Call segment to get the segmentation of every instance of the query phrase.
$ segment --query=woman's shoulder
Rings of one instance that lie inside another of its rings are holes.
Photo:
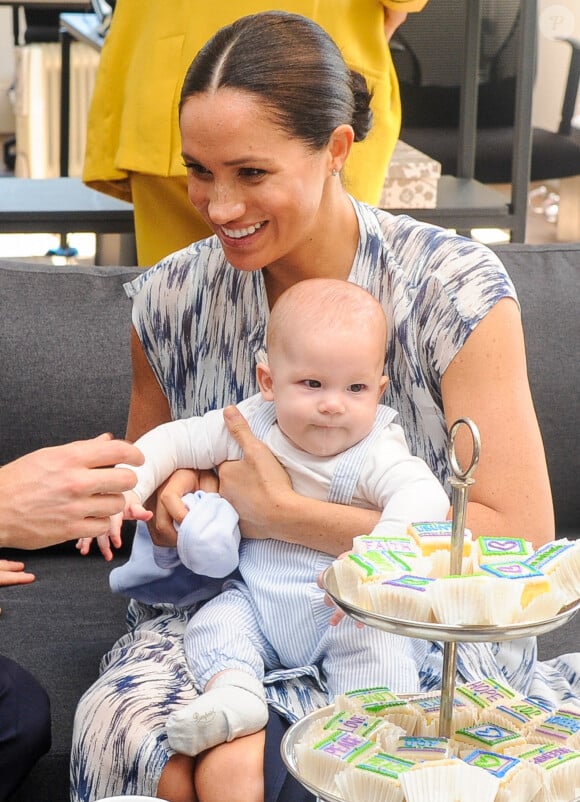
[[[460,271],[478,265],[485,265],[489,268],[505,273],[505,268],[495,253],[482,243],[459,235],[453,231],[417,220],[410,215],[404,214],[394,215],[384,210],[373,207],[367,207],[368,213],[375,218],[385,249],[391,257],[404,264],[408,272],[414,266],[420,271],[435,271],[444,269],[448,272]]]
[[[503,264],[495,253],[484,244],[458,235],[454,232],[416,220],[409,215],[395,215],[374,207],[357,204],[361,234],[361,249],[358,270],[373,275],[379,274],[389,296],[400,291],[415,297],[419,294],[440,292],[448,296],[483,294],[515,296],[515,291]]]

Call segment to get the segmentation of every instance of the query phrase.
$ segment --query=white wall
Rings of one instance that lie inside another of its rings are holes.
[[[551,0],[540,0],[538,6],[539,10],[538,51],[538,65],[534,88],[533,125],[556,131],[560,120],[560,115],[571,50],[567,43],[557,41],[557,37],[571,36],[580,40],[580,0],[559,0],[555,3]],[[576,106],[576,114],[580,114],[580,91]]]
[[[9,134],[14,132],[14,121],[11,102],[8,97],[8,91],[13,81],[14,75],[14,64],[12,10],[11,6],[0,6],[0,134]]]

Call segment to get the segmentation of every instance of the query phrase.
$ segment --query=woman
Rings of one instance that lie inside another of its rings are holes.
[[[127,436],[132,439],[165,420],[201,413],[255,392],[254,359],[263,345],[268,309],[284,289],[302,279],[325,276],[361,283],[381,301],[390,325],[386,372],[391,378],[385,401],[398,410],[413,453],[425,459],[443,483],[448,479],[447,432],[454,420],[465,415],[477,422],[482,438],[481,458],[469,505],[468,526],[476,533],[524,532],[537,545],[553,537],[554,527],[546,464],[527,379],[522,329],[513,287],[497,258],[483,246],[404,216],[396,217],[352,200],[340,179],[353,142],[365,138],[372,122],[366,83],[347,68],[338,48],[320,27],[305,18],[279,11],[245,17],[217,33],[196,57],[186,76],[180,103],[182,146],[191,202],[215,235],[172,255],[132,283],[134,379]],[[129,632],[105,658],[101,678],[81,700],[76,719],[72,764],[73,800],[92,800],[119,792],[155,794],[171,802],[299,799],[276,755],[285,722],[326,701],[311,666],[282,684],[269,677],[270,719],[267,730],[205,752],[196,762],[169,749],[164,725],[169,715],[195,697],[180,643],[191,609],[130,603]],[[246,459],[220,468],[220,492],[238,508],[244,536],[303,543],[303,521],[309,520],[310,546],[335,555],[347,549],[354,535],[371,529],[379,513],[315,501],[295,495],[284,472],[261,443],[254,441],[242,418],[227,422],[243,449]],[[534,643],[525,642],[516,655],[482,645],[462,651],[458,664],[463,678],[492,674],[525,689],[531,683]],[[193,486],[189,473],[178,475],[166,492],[168,508],[165,519],[157,515],[155,541],[168,544],[176,538],[166,516],[180,518],[182,493]],[[424,689],[441,681],[440,651],[437,646],[412,640]],[[409,641],[386,633],[395,649],[409,649]],[[469,443],[459,442],[460,460],[467,460]]]
[[[209,3],[196,0],[172,0],[169,4],[151,0],[117,0],[110,28],[103,47],[88,120],[84,181],[97,189],[133,202],[139,265],[151,265],[169,253],[212,233],[201,217],[192,211],[187,196],[187,183],[181,155],[177,115],[177,103],[182,80],[189,63],[205,42],[221,27],[246,14],[269,10],[273,4],[266,0]],[[420,11],[428,0],[287,0],[274,5],[283,10],[303,14],[321,24],[342,48],[347,63],[366,77],[373,92],[374,134],[355,148],[349,166],[348,189],[356,198],[378,204],[387,166],[399,135],[401,111],[398,83],[388,44],[393,33],[410,12]]]

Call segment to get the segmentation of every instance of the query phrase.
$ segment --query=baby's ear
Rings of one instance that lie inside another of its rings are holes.
[[[380,380],[379,385],[379,400],[383,393],[384,393],[389,382],[389,378],[385,375],[383,375]]]
[[[274,401],[273,384],[271,371],[267,361],[259,361],[256,366],[256,376],[259,388],[263,399],[267,401]]]

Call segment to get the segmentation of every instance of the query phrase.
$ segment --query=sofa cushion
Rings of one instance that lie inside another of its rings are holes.
[[[0,387],[0,464],[6,463],[27,452],[41,447],[94,436],[106,430],[124,437],[131,381],[130,350],[131,305],[121,285],[139,273],[138,268],[63,266],[0,260],[0,364],[2,368]]]
[[[580,404],[578,398],[580,383],[580,318],[579,309],[580,287],[580,243],[539,245],[513,244],[498,246],[494,248],[506,266],[515,285],[521,305],[531,388],[545,446],[554,502],[558,535],[580,536],[580,494],[578,490],[578,478],[580,474],[580,451],[578,447],[578,434],[580,430]]]

